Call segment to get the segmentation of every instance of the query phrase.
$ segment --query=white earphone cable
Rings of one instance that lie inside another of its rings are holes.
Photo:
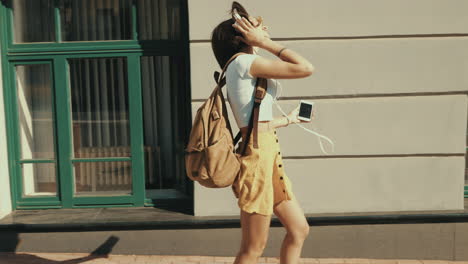
[[[329,138],[314,131],[305,127],[302,125],[298,123],[294,123],[297,125],[304,129],[304,130],[317,136],[321,150],[326,154],[330,154],[329,153],[325,151],[321,138],[325,139],[326,140],[331,144],[332,148],[332,152],[334,152],[334,145],[333,141]],[[280,88],[280,89],[282,93],[282,88],[278,81],[275,79],[277,91],[276,90],[276,95],[273,99],[273,101],[281,113],[287,116],[287,115],[279,105],[277,102],[277,97],[279,97],[280,92],[278,88]]]

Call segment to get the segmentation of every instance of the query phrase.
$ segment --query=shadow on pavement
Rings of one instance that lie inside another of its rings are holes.
[[[115,236],[111,236],[103,243],[87,256],[68,260],[52,260],[40,257],[32,254],[22,253],[15,253],[17,249],[21,242],[17,233],[2,233],[0,240],[0,264],[21,264],[25,263],[44,264],[55,264],[53,263],[70,264],[81,263],[95,259],[102,258],[107,258],[109,253],[112,252],[113,248],[119,240],[119,238]]]

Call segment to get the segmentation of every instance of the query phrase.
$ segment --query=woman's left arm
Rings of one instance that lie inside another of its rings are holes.
[[[285,116],[280,116],[282,117],[275,117],[273,120],[269,121],[269,128],[271,129],[275,129],[280,127],[284,127],[288,126],[291,122],[291,121],[292,120]]]
[[[276,117],[272,120],[269,123],[269,128],[271,129],[275,129],[279,127],[285,127],[289,125],[289,124],[298,123],[310,123],[312,119],[314,119],[315,113],[314,115],[314,111],[312,111],[311,119],[310,121],[306,121],[298,119],[299,109],[299,105],[297,108],[293,110],[286,116]]]

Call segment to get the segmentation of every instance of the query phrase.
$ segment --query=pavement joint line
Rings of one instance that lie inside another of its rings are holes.
[[[21,252],[0,252],[0,264],[13,262],[18,264],[27,263],[35,263],[38,261],[65,261],[83,259],[85,263],[101,263],[105,264],[122,263],[133,263],[137,264],[154,263],[181,264],[228,264],[234,262],[235,256],[215,256],[193,255],[138,255],[132,254],[124,255],[120,254],[98,255],[91,255],[87,253],[65,253]],[[421,259],[393,259],[371,258],[315,258],[301,257],[299,263],[328,264],[421,264],[468,264],[468,260],[457,261],[453,260]],[[279,257],[260,256],[258,263],[279,263]]]

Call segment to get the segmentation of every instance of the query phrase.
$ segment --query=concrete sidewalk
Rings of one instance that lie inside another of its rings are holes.
[[[230,264],[234,262],[234,257],[204,256],[184,256],[162,255],[92,255],[81,253],[18,253],[0,253],[0,264],[52,264],[56,263],[69,264],[77,263],[96,264],[152,264],[156,263],[173,264]],[[399,259],[378,259],[356,258],[301,258],[300,263],[333,264],[347,263],[358,264],[370,264],[374,263],[381,264],[447,264],[451,263],[462,264],[468,264],[468,261],[429,260]],[[279,257],[261,257],[258,262],[259,264],[266,263],[279,263]]]

